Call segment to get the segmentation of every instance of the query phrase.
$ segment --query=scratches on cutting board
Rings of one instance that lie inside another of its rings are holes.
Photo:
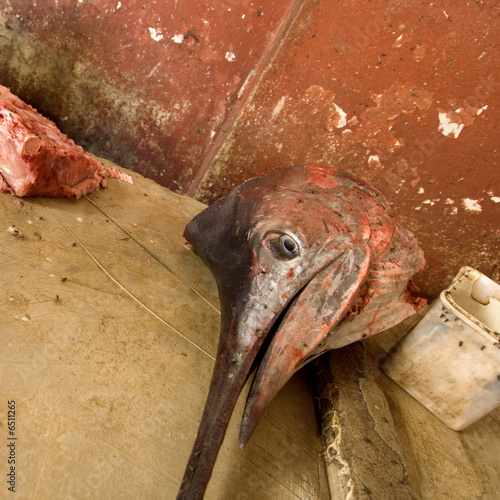
[[[112,282],[117,286],[130,298],[144,309],[150,314],[174,332],[213,360],[215,360],[214,356],[213,356],[186,336],[144,304],[141,300],[132,293],[121,283],[115,278],[109,272],[77,236],[61,219],[51,208],[44,204],[41,200],[37,200],[38,203],[46,209],[71,236],[87,254],[91,259]],[[154,255],[149,252],[141,243],[136,242],[149,253],[153,258],[158,259]],[[113,222],[119,226],[114,220]],[[205,298],[204,300],[209,303]],[[200,294],[195,291],[198,295]]]
[[[93,201],[86,195],[82,196],[84,198],[107,218],[112,222],[131,239],[138,245],[155,260],[165,268],[169,272],[185,285],[215,311],[220,314],[219,309],[215,306],[199,292],[189,283],[176,273],[148,248],[138,240],[129,232],[117,221],[112,217],[103,209]]]

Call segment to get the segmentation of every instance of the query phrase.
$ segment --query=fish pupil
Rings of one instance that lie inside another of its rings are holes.
[[[287,256],[292,258],[297,256],[298,254],[298,246],[296,242],[289,236],[288,235],[284,235],[280,237],[281,243],[281,245]]]
[[[289,238],[284,238],[283,242],[283,246],[285,249],[286,250],[291,253],[295,251],[296,247],[295,242],[294,242]]]

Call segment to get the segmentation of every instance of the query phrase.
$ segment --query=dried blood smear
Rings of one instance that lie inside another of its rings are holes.
[[[115,168],[106,168],[74,142],[58,130],[57,126],[9,91],[6,87],[0,85],[0,192],[7,191],[20,197],[29,196],[68,197],[74,196],[79,197],[106,184],[105,177],[117,178],[132,183],[131,177]]]

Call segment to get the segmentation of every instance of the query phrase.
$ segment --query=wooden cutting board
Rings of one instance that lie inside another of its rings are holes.
[[[202,414],[212,370],[219,332],[218,298],[215,283],[209,270],[185,244],[182,234],[185,224],[205,206],[174,193],[132,172],[133,185],[109,179],[108,186],[81,199],[18,199],[8,194],[0,194],[0,467],[0,496],[8,497],[9,458],[14,458],[16,498],[31,499],[138,499],[175,498]],[[274,401],[244,452],[239,449],[237,439],[244,401],[240,401],[231,422],[205,498],[210,499],[258,499],[329,498],[329,494],[310,387],[303,373],[299,373]],[[12,409],[14,419],[7,420],[9,402]]]

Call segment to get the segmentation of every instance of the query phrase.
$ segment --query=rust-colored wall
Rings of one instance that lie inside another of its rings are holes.
[[[444,288],[462,265],[472,265],[500,282],[500,177],[498,173],[498,140],[500,75],[498,57],[500,7],[498,2],[479,0],[466,3],[447,0],[432,3],[410,0],[334,1],[300,0],[234,1],[203,3],[196,0],[155,1],[52,0],[9,0],[0,9],[0,81],[55,120],[74,139],[88,149],[150,177],[175,190],[210,203],[247,178],[284,164],[314,162],[338,165],[358,173],[387,195],[399,220],[418,234],[429,264],[416,280],[430,298]]]

